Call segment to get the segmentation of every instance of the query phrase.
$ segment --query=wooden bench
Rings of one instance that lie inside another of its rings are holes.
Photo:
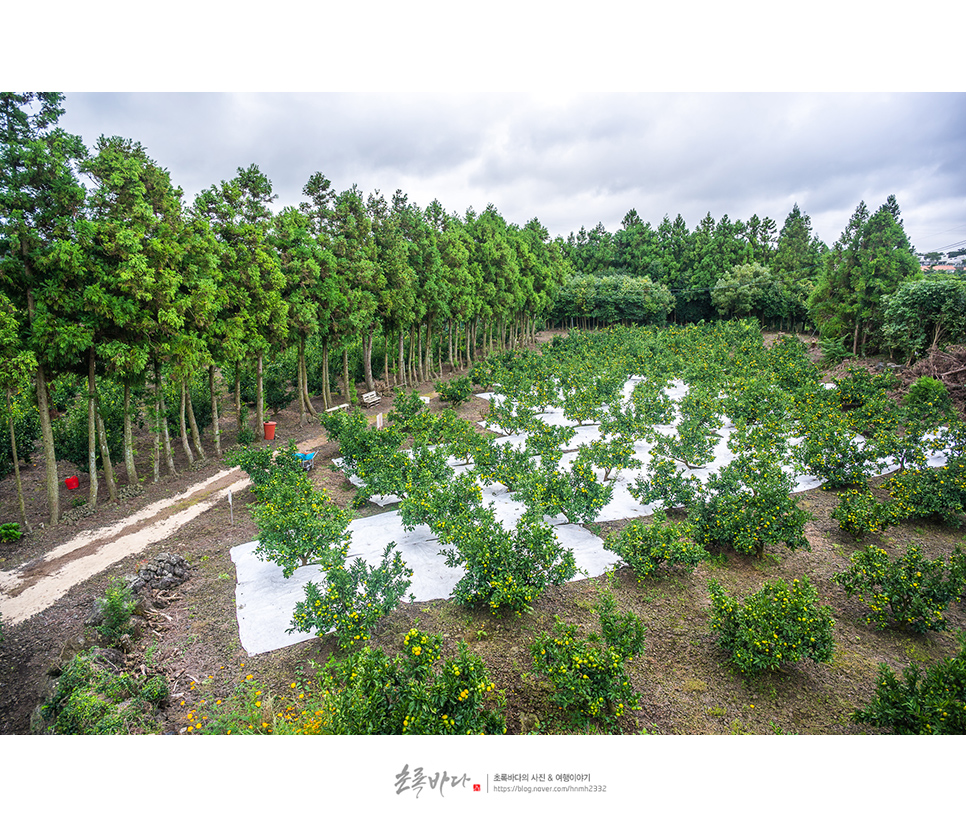
[[[334,411],[342,409],[346,409],[349,407],[348,403],[342,403],[344,404],[337,405],[330,408],[326,409],[326,413],[334,412]]]
[[[362,394],[362,403],[364,407],[368,408],[381,402],[381,398],[376,391],[370,391]]]

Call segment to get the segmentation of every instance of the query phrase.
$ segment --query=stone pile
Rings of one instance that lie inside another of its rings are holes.
[[[178,586],[190,577],[190,569],[184,557],[175,554],[161,553],[138,570],[137,577],[128,579],[133,594],[138,596],[144,588],[152,590],[167,590]]]

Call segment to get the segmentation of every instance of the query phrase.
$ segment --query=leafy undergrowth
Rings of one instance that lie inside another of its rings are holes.
[[[764,558],[727,553],[699,564],[693,572],[662,565],[641,582],[630,568],[545,589],[520,616],[470,608],[445,600],[405,603],[379,622],[370,642],[372,649],[391,659],[405,652],[405,638],[414,629],[439,641],[442,662],[458,662],[461,642],[485,669],[487,696],[480,709],[500,708],[508,733],[793,734],[882,733],[888,729],[853,722],[852,715],[872,700],[883,662],[899,674],[912,662],[924,668],[957,654],[957,632],[966,626],[963,600],[954,600],[945,614],[949,631],[920,634],[893,628],[878,631],[866,622],[868,607],[845,593],[832,577],[848,568],[852,554],[871,544],[898,555],[917,544],[928,558],[947,557],[963,539],[963,529],[928,521],[905,521],[855,541],[831,515],[841,495],[817,490],[795,496],[796,504],[813,515],[804,530],[812,550],[774,546]],[[324,700],[320,671],[338,654],[335,637],[317,638],[250,658],[239,643],[235,609],[235,575],[229,548],[255,538],[256,528],[247,511],[248,492],[236,495],[233,511],[221,504],[191,522],[158,548],[186,556],[193,573],[138,641],[132,668],[146,667],[141,686],[152,676],[164,674],[170,694],[155,717],[157,730],[185,735],[205,733],[277,733],[311,729]],[[712,631],[709,580],[715,579],[731,597],[743,599],[779,578],[789,583],[808,575],[822,604],[832,607],[834,648],[830,662],[802,661],[755,675],[742,674],[731,662]],[[584,641],[602,630],[598,608],[602,590],[612,594],[618,611],[636,614],[646,628],[643,649],[622,663],[638,706],[585,725],[562,712],[552,682],[535,668],[532,648],[542,634],[553,633],[558,617]],[[0,683],[8,707],[3,732],[28,733],[30,710],[43,700],[44,678],[65,641],[76,634],[96,598],[104,595],[110,576],[130,571],[142,554],[82,583],[40,615],[20,624],[5,626],[0,651]],[[339,446],[322,441],[312,480],[342,506],[350,506],[356,491],[328,465]],[[296,411],[278,414],[277,437],[299,441],[318,435],[318,425],[299,428]],[[629,520],[594,526],[600,536],[619,532]],[[475,417],[482,406],[474,399],[457,407],[461,416]],[[884,478],[870,484],[881,498]],[[466,722],[467,728],[501,725]],[[380,512],[370,504],[359,515]],[[381,411],[391,408],[391,398],[385,398]]]
[[[836,494],[814,490],[797,498],[816,517],[806,528],[812,551],[776,550],[776,560],[730,554],[715,562],[702,562],[692,574],[674,569],[659,571],[641,583],[628,567],[608,576],[585,579],[546,589],[523,615],[494,616],[488,609],[470,609],[447,600],[403,604],[380,623],[370,643],[390,658],[403,652],[406,635],[413,629],[439,637],[443,660],[456,659],[461,641],[484,664],[488,680],[503,697],[507,733],[796,734],[882,733],[888,730],[854,722],[851,715],[872,699],[882,662],[899,672],[912,662],[925,666],[956,655],[956,632],[966,627],[963,601],[954,602],[948,612],[950,631],[920,635],[897,629],[877,630],[866,623],[864,605],[848,597],[832,577],[847,566],[857,546],[830,515],[837,502]],[[206,732],[294,732],[321,709],[317,673],[337,654],[334,636],[249,658],[239,649],[234,631],[234,648],[220,656],[212,650],[208,666],[165,712],[166,729],[184,734]],[[810,575],[822,602],[832,607],[834,651],[829,663],[800,662],[755,675],[742,674],[729,660],[710,628],[711,608],[708,581],[714,577],[732,596],[744,598],[774,579],[792,580]],[[585,640],[601,630],[598,606],[602,589],[613,594],[618,610],[636,613],[647,630],[642,653],[625,661],[624,668],[638,700],[638,707],[587,725],[560,710],[552,683],[536,670],[531,651],[541,634],[553,632],[558,617]],[[189,596],[196,611],[209,611],[203,624],[192,621],[180,644],[190,657],[192,648],[215,641],[228,648],[218,609],[230,618],[233,587],[215,579],[225,562],[214,556],[200,564]],[[961,531],[936,524],[902,524],[868,540],[899,553],[913,540],[934,557],[949,553],[963,537]],[[259,704],[232,725],[211,704],[235,697]],[[600,535],[620,529],[627,521],[600,525]]]

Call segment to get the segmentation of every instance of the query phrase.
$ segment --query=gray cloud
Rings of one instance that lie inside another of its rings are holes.
[[[795,202],[812,218],[814,230],[828,243],[834,243],[860,199],[875,208],[895,192],[913,243],[923,251],[966,239],[965,95],[959,94],[497,94],[73,94],[67,96],[63,125],[92,144],[99,134],[119,134],[140,141],[191,199],[200,190],[233,176],[237,168],[256,163],[272,180],[281,205],[299,202],[303,183],[320,169],[339,191],[353,185],[390,195],[398,188],[423,207],[435,198],[454,213],[494,204],[510,222],[521,224],[536,216],[556,236],[601,223],[614,232],[630,207],[656,226],[664,216],[681,214],[692,229],[709,211],[715,219],[771,216],[780,227]]]

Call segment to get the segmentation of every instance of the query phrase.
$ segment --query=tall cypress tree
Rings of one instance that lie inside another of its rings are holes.
[[[91,329],[93,354],[124,384],[124,458],[129,484],[137,481],[132,437],[130,392],[132,383],[144,376],[152,356],[165,351],[159,344],[180,333],[183,316],[177,315],[177,329],[165,325],[184,303],[185,295],[180,292],[184,248],[181,239],[183,220],[180,190],[172,186],[169,173],[150,158],[141,144],[125,138],[101,136],[95,146],[95,154],[83,163],[80,169],[91,177],[96,187],[89,197],[87,216],[92,225],[89,241],[86,276],[81,312],[85,324]],[[113,491],[108,468],[108,487]]]
[[[222,313],[226,329],[245,357],[256,361],[256,420],[259,425],[264,421],[263,365],[265,352],[272,346],[283,347],[288,337],[288,305],[284,298],[285,276],[280,268],[277,253],[270,238],[272,216],[269,206],[274,199],[271,181],[254,164],[246,168],[238,168],[236,178],[204,190],[195,200],[193,212],[208,219],[220,244],[219,274],[228,289],[226,297],[228,306]],[[240,418],[240,404],[236,394],[236,410]],[[236,382],[240,364],[240,359],[236,364]]]
[[[864,202],[859,204],[841,236],[826,257],[820,278],[809,299],[809,312],[825,338],[849,339],[853,353],[881,345],[880,330],[883,318],[883,299],[895,291],[903,282],[919,275],[921,271],[898,217],[898,205],[893,196],[871,216]]]
[[[64,289],[65,273],[76,265],[75,220],[86,195],[75,174],[75,164],[87,155],[82,139],[56,126],[63,112],[61,93],[0,93],[0,269],[7,292],[18,309],[27,311],[27,347],[37,358],[35,384],[46,470],[46,485],[50,524],[57,524],[60,516],[59,485],[47,388],[58,362],[64,355],[75,351],[69,327],[58,327],[59,293]]]

